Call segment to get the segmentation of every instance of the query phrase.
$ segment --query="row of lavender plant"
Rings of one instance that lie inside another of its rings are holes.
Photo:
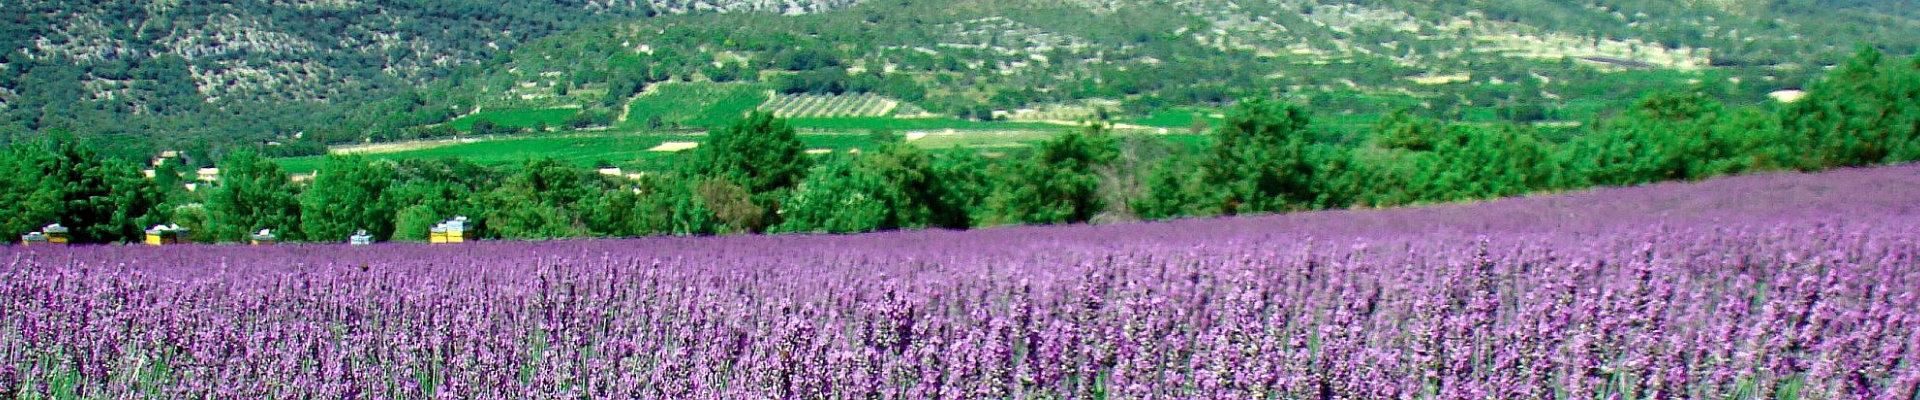
[[[864,235],[507,243],[455,246],[108,247],[7,249],[0,275],[0,397],[43,398],[1426,398],[1817,398],[1914,399],[1920,380],[1920,214],[1897,184],[1918,179],[1914,167],[1634,189],[1472,206],[1133,225]],[[1788,199],[1846,208],[1806,213]],[[1657,215],[1608,200],[1631,199],[1665,211]],[[1722,207],[1729,195],[1773,206]],[[1538,230],[1542,217],[1561,227]]]

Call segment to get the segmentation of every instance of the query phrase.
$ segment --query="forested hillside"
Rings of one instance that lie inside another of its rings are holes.
[[[1333,113],[1383,113],[1407,108],[1431,117],[1531,121],[1579,121],[1628,105],[1648,90],[1701,81],[1715,82],[1730,102],[1758,102],[1770,90],[1795,89],[1864,42],[1894,54],[1914,54],[1920,24],[1911,1],[1806,0],[1757,2],[1612,0],[1575,3],[1537,0],[1485,1],[1132,0],[923,2],[831,0],[368,2],[345,0],[87,2],[30,0],[1,3],[0,54],[0,135],[8,140],[62,130],[107,146],[107,153],[137,159],[165,147],[211,152],[233,146],[257,147],[270,154],[316,154],[325,143],[430,136],[445,123],[477,110],[527,108],[578,109],[569,126],[619,125],[627,101],[659,82],[751,82],[782,94],[873,94],[902,106],[886,110],[903,115],[921,112],[979,119],[1024,115],[1034,119],[1073,119],[1112,114],[1144,116],[1181,106],[1220,106],[1245,96],[1281,96]]]
[[[419,97],[422,88],[447,84],[495,62],[518,44],[586,25],[666,14],[745,11],[793,14],[823,10],[849,1],[683,0],[633,1],[577,0],[551,1],[519,0],[480,2],[421,0],[366,2],[356,0],[146,1],[70,1],[23,0],[0,3],[0,65],[0,137],[9,139],[51,130],[69,131],[140,154],[160,146],[225,145],[287,139],[322,132],[348,118],[360,126],[386,117],[369,115],[368,105]]]

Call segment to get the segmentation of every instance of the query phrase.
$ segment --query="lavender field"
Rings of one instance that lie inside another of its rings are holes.
[[[1608,399],[1622,398],[1915,399],[1920,375],[1920,168],[1909,166],[1806,175],[1778,174],[1402,210],[1328,212],[1146,224],[832,236],[791,236],[372,246],[6,248],[0,253],[0,398],[670,398],[674,399],[853,398],[1289,398]]]

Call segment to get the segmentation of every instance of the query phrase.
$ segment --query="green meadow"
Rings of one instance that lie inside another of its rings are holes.
[[[649,125],[649,121],[656,121],[663,127],[695,127],[708,128],[721,126],[738,119],[770,99],[770,88],[763,84],[746,83],[666,82],[657,84],[632,100],[628,105],[625,119],[618,124],[621,128],[636,129],[656,128]]]
[[[667,142],[702,142],[706,136],[702,133],[684,133],[610,131],[557,134],[537,134],[492,138],[473,138],[463,142],[423,142],[416,148],[362,154],[367,158],[388,160],[459,158],[483,165],[506,165],[547,157],[582,167],[610,165],[632,170],[663,170],[670,167],[677,152],[648,150]],[[1026,147],[1073,128],[1048,125],[1046,129],[975,131],[962,131],[911,136],[911,143],[930,150],[946,150],[956,148],[989,150]],[[874,139],[864,130],[826,131],[804,130],[798,136],[809,150],[843,152],[853,149],[869,149],[875,147]],[[325,161],[324,155],[275,159],[290,173],[306,173],[318,170]],[[1196,146],[1206,140],[1205,136],[1177,133],[1151,136],[1184,145]]]
[[[538,108],[536,109],[510,109],[486,110],[466,115],[448,122],[449,126],[461,131],[470,131],[475,123],[483,120],[491,122],[499,126],[514,128],[532,128],[542,126],[560,126],[569,118],[580,112],[578,108]]]

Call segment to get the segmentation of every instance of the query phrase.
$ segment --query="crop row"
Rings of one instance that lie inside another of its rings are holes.
[[[785,118],[854,117],[876,117],[888,115],[899,102],[872,94],[859,94],[857,95],[777,95],[759,108],[773,112],[775,116]]]
[[[1913,398],[1920,381],[1920,224],[1908,192],[1915,167],[1801,176],[1746,177],[1694,185],[1667,185],[1410,210],[1334,212],[1145,224],[886,233],[856,236],[778,236],[422,245],[229,247],[32,247],[0,249],[0,392],[23,398],[686,398]]]

